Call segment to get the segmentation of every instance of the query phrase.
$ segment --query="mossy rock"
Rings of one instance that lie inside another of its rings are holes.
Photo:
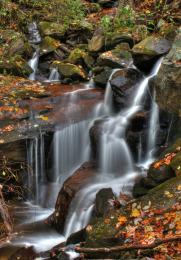
[[[43,40],[40,45],[40,56],[44,56],[42,55],[47,54],[53,52],[60,47],[61,43],[57,40],[56,40],[53,38],[49,36],[45,36],[47,37],[43,38]]]
[[[25,76],[25,77],[29,76],[32,72],[32,70],[28,64],[21,56],[17,55],[11,58],[7,59],[0,59],[0,73],[5,74],[10,74],[18,76]]]
[[[98,52],[104,47],[105,43],[105,37],[102,30],[101,29],[97,29],[99,30],[96,30],[93,36],[89,42],[88,47],[89,51],[92,52]]]
[[[52,22],[43,21],[39,23],[39,27],[40,31],[42,34],[42,35],[46,36],[50,36],[60,38],[64,36],[66,32],[67,29],[63,24]]]
[[[133,63],[132,54],[131,56],[130,49],[128,43],[122,43],[118,45],[117,45],[115,49],[102,53],[99,57],[97,61],[99,66],[107,66],[112,68],[125,67],[129,66],[130,63]]]
[[[52,65],[57,67],[60,74],[63,78],[68,78],[74,80],[87,80],[87,76],[85,72],[81,66],[80,65],[78,66],[74,64],[69,63],[65,63],[57,61],[55,61]]]
[[[171,43],[166,39],[160,36],[153,35],[148,37],[139,43],[135,45],[134,46],[132,50],[133,54],[136,55],[141,55],[156,56],[162,55],[168,53],[171,47]]]
[[[72,50],[68,58],[68,62],[75,64],[77,64],[81,63],[84,58],[86,55],[86,54],[85,50],[78,48],[74,48],[76,49]]]

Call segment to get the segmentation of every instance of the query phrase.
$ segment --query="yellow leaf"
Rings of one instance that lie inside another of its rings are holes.
[[[42,119],[44,121],[48,121],[49,118],[46,116],[39,116],[38,118]]]
[[[164,193],[167,198],[172,198],[173,197],[173,193],[172,195],[169,191],[165,191]]]
[[[181,191],[181,185],[178,185],[177,190],[180,191]]]
[[[140,216],[141,215],[140,211],[136,208],[134,208],[131,213],[131,217],[135,217],[136,218]]]

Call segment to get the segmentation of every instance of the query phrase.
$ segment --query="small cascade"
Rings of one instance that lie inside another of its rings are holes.
[[[88,160],[89,158],[89,126],[90,122],[88,121],[84,121],[73,124],[72,124],[65,128],[61,130],[56,131],[54,137],[54,156],[55,160],[54,164],[55,166],[54,175],[56,179],[57,180],[61,183],[63,183],[68,176],[84,162]]]
[[[49,76],[48,82],[56,82],[60,80],[60,75],[57,68],[52,68]]]
[[[31,22],[33,23],[30,23],[28,27],[29,37],[29,42],[32,44],[38,44],[40,43],[42,39],[41,40],[41,36],[38,29],[36,22]]]
[[[28,63],[31,68],[33,71],[30,75],[29,78],[31,80],[35,80],[36,78],[36,74],[38,66],[39,58],[39,50],[37,47],[36,50],[33,55],[32,59],[30,59]]]
[[[38,66],[39,58],[39,46],[38,46],[41,42],[41,36],[38,29],[36,22],[31,22],[28,27],[29,37],[29,41],[32,45],[35,50],[32,57],[29,61],[28,64],[31,68],[33,72],[30,74],[29,79],[31,80],[35,80],[36,78],[36,74]]]
[[[88,83],[86,85],[85,83],[85,88],[88,89],[96,87],[95,86],[95,84],[92,71],[89,72],[89,77],[90,79]]]
[[[135,171],[131,152],[126,141],[125,136],[126,129],[130,119],[134,114],[142,108],[142,100],[147,89],[149,80],[157,74],[161,65],[162,59],[160,59],[155,65],[150,75],[142,80],[137,90],[133,101],[130,107],[122,111],[117,115],[107,119],[103,126],[103,132],[100,143],[100,166],[101,174],[100,178],[96,180],[96,184],[92,184],[78,193],[71,204],[71,205],[67,219],[64,233],[67,238],[72,233],[77,231],[85,227],[90,219],[96,194],[101,188],[110,187],[116,192],[130,193],[135,179],[140,173]],[[110,111],[109,101],[112,100],[111,86],[108,82],[104,105],[105,109]],[[152,114],[150,124],[150,128],[154,124],[156,116],[155,115],[156,112],[152,110]],[[153,148],[154,142],[151,138],[149,148]]]

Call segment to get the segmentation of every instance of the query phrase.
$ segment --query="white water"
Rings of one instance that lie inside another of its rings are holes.
[[[101,188],[110,187],[116,192],[117,191],[121,192],[125,188],[124,192],[129,192],[134,183],[135,178],[139,173],[134,170],[134,165],[131,153],[125,139],[125,134],[126,128],[131,117],[142,108],[142,99],[147,89],[149,80],[157,74],[161,65],[162,59],[160,59],[155,65],[150,75],[142,80],[135,94],[132,104],[126,110],[122,111],[116,116],[111,117],[105,122],[103,127],[104,131],[102,135],[100,150],[100,167],[102,174],[98,181],[97,179],[97,184],[92,184],[78,193],[71,204],[65,227],[65,237],[68,237],[72,233],[84,228],[87,224],[91,216],[94,201],[97,191],[101,189]],[[111,111],[111,107],[107,107],[112,103],[107,101],[111,99],[112,94],[110,89],[110,85],[108,83],[108,88],[105,98],[104,105],[107,111]],[[155,122],[155,117],[156,113],[152,111],[150,126]],[[153,145],[155,136],[152,141],[149,142]],[[150,160],[149,156],[147,159]]]
[[[56,82],[60,80],[60,75],[57,68],[52,68],[50,72],[50,73],[49,77],[48,82]]]
[[[29,40],[31,44],[39,44],[41,42],[41,38],[36,22],[32,22],[30,25],[29,23],[28,30],[30,36]]]
[[[39,58],[39,52],[38,47],[37,49],[34,53],[32,59],[30,59],[28,63],[31,68],[33,72],[30,74],[29,79],[31,80],[35,80],[36,78],[36,74],[38,66]]]
[[[120,70],[121,69],[114,69],[111,74],[107,83],[105,95],[104,102],[104,109],[106,114],[110,114],[112,111],[112,91],[110,81],[112,78],[113,74]]]
[[[61,130],[55,132],[54,139],[54,153],[55,163],[54,161],[55,169],[54,174],[57,181],[61,183],[63,183],[67,177],[84,162],[88,160],[89,160],[89,144],[90,146],[89,137],[89,126],[90,122],[88,121],[83,121],[73,124],[72,124]]]

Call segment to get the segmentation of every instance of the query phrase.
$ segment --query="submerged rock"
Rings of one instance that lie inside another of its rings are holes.
[[[85,163],[70,177],[65,181],[62,188],[59,193],[55,207],[55,211],[51,217],[49,219],[49,223],[56,228],[59,232],[63,232],[65,222],[71,202],[75,196],[76,193],[87,184],[91,177],[92,179],[96,170],[95,165],[95,164],[91,162],[87,163]]]

